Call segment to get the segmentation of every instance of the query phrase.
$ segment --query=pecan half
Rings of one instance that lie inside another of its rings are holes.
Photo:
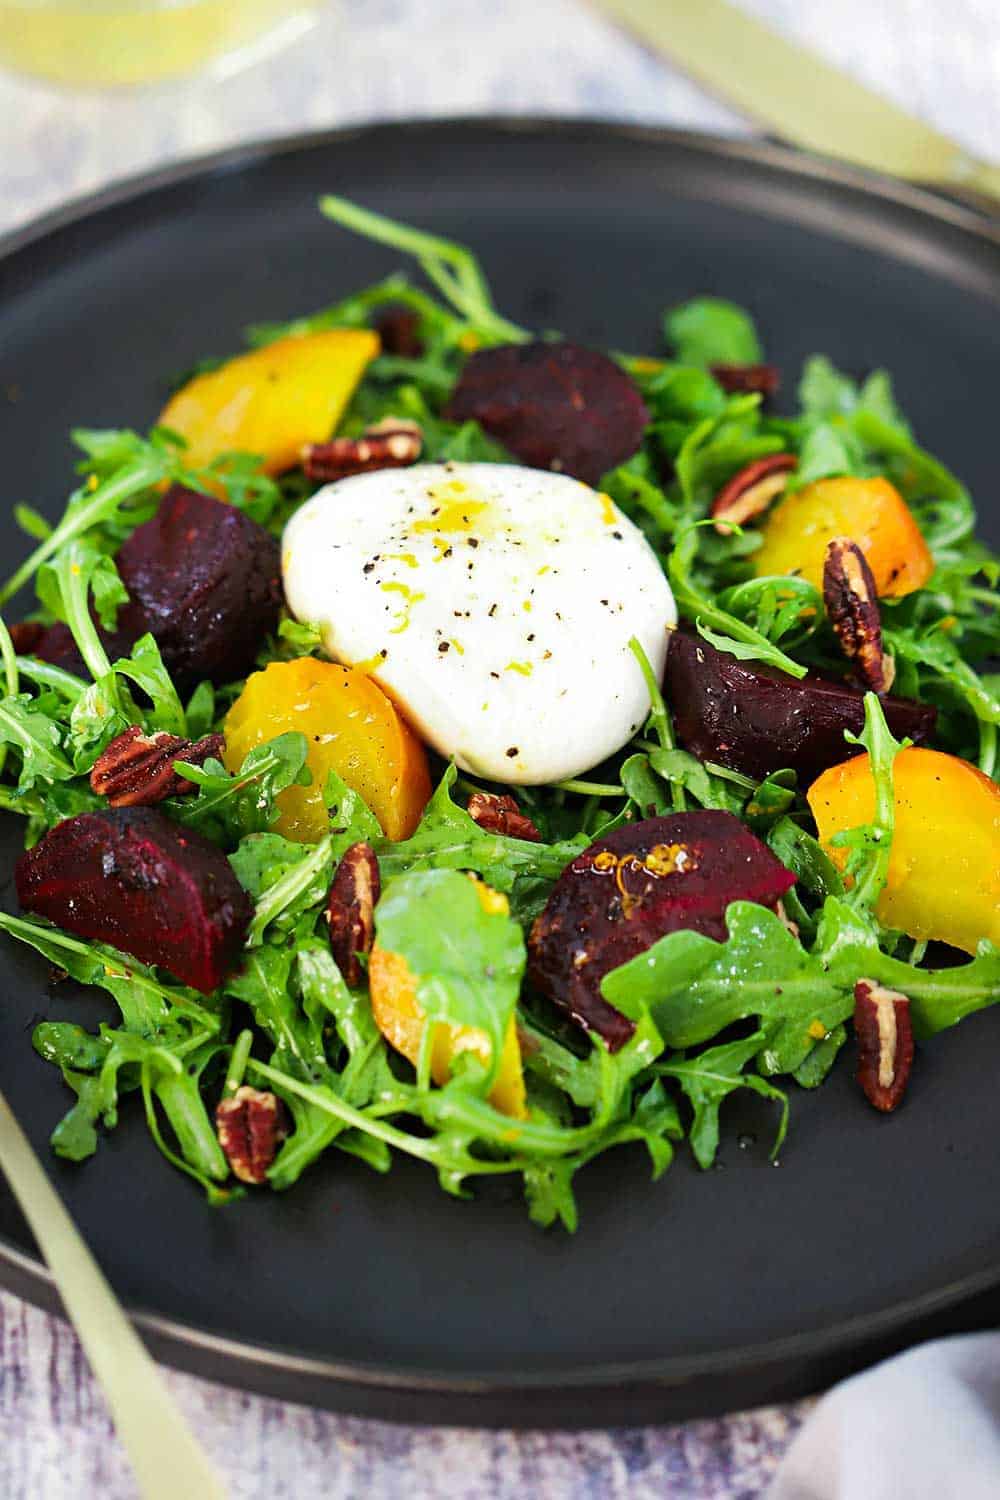
[[[279,1145],[288,1134],[287,1113],[283,1104],[273,1093],[258,1090],[242,1084],[233,1095],[222,1099],[217,1106],[215,1116],[217,1138],[233,1173],[242,1182],[258,1186],[265,1182]]]
[[[327,917],[331,950],[335,961],[346,983],[353,988],[361,984],[365,972],[359,957],[370,953],[374,937],[374,909],[379,899],[381,888],[379,864],[372,848],[367,842],[357,842],[345,852],[334,876],[327,899]]]
[[[910,1013],[910,1001],[904,994],[882,987],[874,980],[863,978],[857,981],[854,992],[855,1004],[854,1020],[858,1049],[857,1078],[869,1102],[881,1112],[892,1112],[902,1100],[911,1071],[914,1053],[914,1041]]]
[[[484,830],[531,842],[540,842],[542,837],[531,819],[521,811],[517,802],[512,796],[477,792],[470,797],[467,810],[475,822]]]
[[[716,364],[709,367],[710,373],[728,394],[760,394],[767,398],[776,394],[781,382],[780,372],[775,366],[766,364],[748,365]]]
[[[109,744],[95,762],[90,774],[90,785],[94,792],[107,798],[112,807],[153,805],[172,795],[179,795],[193,790],[193,784],[173,770],[175,760],[201,766],[207,758],[219,756],[224,743],[222,734],[211,734],[194,743],[163,731],[148,735],[138,726],[131,726]]]
[[[830,622],[844,652],[853,665],[856,673],[866,687],[880,694],[890,691],[895,675],[894,661],[884,651],[876,586],[867,559],[858,544],[848,537],[837,537],[828,542],[823,569],[823,598]]]
[[[389,355],[406,358],[418,358],[423,352],[423,343],[419,336],[420,318],[414,309],[401,305],[391,305],[381,311],[374,324],[375,329],[379,336],[382,351]]]
[[[422,452],[423,438],[419,425],[407,419],[388,417],[368,428],[360,438],[335,438],[326,443],[306,445],[302,451],[303,467],[308,478],[329,483],[353,475],[382,469],[409,466],[418,460]]]
[[[717,494],[710,509],[710,514],[715,523],[715,530],[721,535],[731,535],[732,525],[742,525],[764,513],[787,486],[788,474],[797,467],[797,458],[791,453],[777,453],[751,462],[737,472]]]

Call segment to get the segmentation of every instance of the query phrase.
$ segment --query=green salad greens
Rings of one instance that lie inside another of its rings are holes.
[[[821,846],[796,772],[778,763],[763,781],[694,755],[678,741],[670,706],[640,650],[649,685],[649,720],[621,752],[580,779],[553,786],[494,788],[444,764],[418,827],[403,841],[388,840],[357,790],[331,774],[323,790],[330,831],[314,845],[289,839],[275,828],[283,793],[311,783],[306,736],[282,732],[229,769],[216,757],[183,770],[194,789],[170,796],[158,810],[221,848],[254,907],[242,961],[217,992],[204,995],[100,941],[77,937],[38,916],[0,914],[0,925],[63,974],[112,996],[119,1019],[94,1031],[72,1021],[44,1021],[33,1031],[36,1053],[59,1068],[74,1102],[51,1136],[54,1151],[73,1162],[88,1158],[122,1115],[141,1109],[159,1150],[218,1203],[240,1195],[212,1120],[216,1103],[245,1083],[283,1100],[290,1126],[266,1177],[280,1191],[333,1149],[387,1173],[397,1152],[428,1163],[446,1192],[464,1196],[480,1176],[518,1175],[535,1222],[576,1228],[575,1172],[611,1147],[641,1144],[657,1177],[683,1148],[705,1169],[717,1156],[722,1106],[732,1093],[748,1089],[773,1105],[775,1153],[784,1141],[797,1089],[820,1085],[844,1046],[861,975],[909,996],[916,1035],[925,1038],[1000,999],[1000,951],[984,936],[975,955],[927,955],[926,945],[884,925],[876,911],[893,851],[895,741],[877,695],[867,694],[861,744],[869,754],[876,795],[872,821],[840,835],[837,862]],[[974,536],[974,504],[960,480],[918,444],[881,370],[858,383],[818,354],[802,370],[795,416],[776,416],[756,393],[728,393],[712,368],[761,362],[761,338],[746,311],[718,298],[697,298],[664,314],[665,354],[613,353],[651,414],[639,450],[604,476],[600,487],[644,533],[669,579],[682,620],[722,653],[800,678],[807,672],[843,678],[846,665],[815,585],[800,576],[754,577],[760,529],[750,524],[722,536],[706,520],[719,489],[750,462],[781,452],[797,456],[789,494],[828,476],[887,477],[906,501],[934,558],[927,585],[882,603],[883,641],[897,668],[894,692],[937,707],[936,747],[999,777],[1000,678],[987,664],[1000,653],[999,562]],[[66,625],[86,671],[78,673],[35,655],[0,621],[0,807],[23,816],[29,849],[65,819],[106,806],[88,779],[98,755],[130,725],[194,740],[221,728],[242,681],[178,692],[152,632],[113,658],[106,642],[128,598],[114,561],[122,542],[154,514],[165,485],[176,482],[218,494],[276,535],[314,487],[299,469],[271,478],[252,453],[227,453],[194,467],[179,436],[163,428],[149,432],[77,430],[79,481],[54,525],[25,503],[15,513],[33,548],[0,591],[4,604],[33,584],[36,622]],[[726,941],[674,930],[605,976],[602,995],[635,1026],[618,1051],[570,1021],[526,982],[527,936],[562,871],[596,839],[634,820],[702,809],[734,812],[797,877],[781,912],[741,900],[728,907]],[[468,250],[329,196],[320,205],[329,220],[413,258],[423,283],[400,271],[308,317],[248,329],[250,347],[328,329],[367,328],[388,308],[411,313],[416,352],[383,352],[370,362],[337,432],[353,438],[389,416],[420,424],[424,461],[512,461],[479,424],[442,415],[470,352],[536,338],[497,312],[481,268]],[[325,917],[328,888],[346,849],[364,840],[379,858],[383,893],[375,914],[379,946],[407,962],[425,1023],[419,1057],[407,1063],[379,1030],[365,980],[349,988],[331,953]],[[466,808],[477,790],[511,791],[539,834],[537,843],[482,827]],[[490,1098],[511,1029],[515,1027],[528,1100],[523,1118],[502,1111]],[[322,654],[317,630],[285,617],[257,664]],[[471,1029],[489,1044],[456,1051],[448,1078],[431,1081],[434,1026]],[[507,910],[484,903],[469,874],[507,899]]]

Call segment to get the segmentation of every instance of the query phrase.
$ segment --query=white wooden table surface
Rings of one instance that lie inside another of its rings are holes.
[[[84,95],[52,90],[0,74],[0,232],[114,177],[242,139],[376,118],[482,112],[592,115],[743,133],[746,124],[607,25],[576,0],[344,0],[326,10],[310,36],[241,75],[132,95]],[[405,1428],[331,1416],[169,1374],[179,1399],[240,1500],[314,1500],[318,1497],[470,1500],[698,1497],[745,1500],[762,1493],[806,1406],[775,1408],[724,1420],[628,1431],[541,1434]],[[994,0],[740,0],[746,9],[768,18],[984,155],[1000,155],[1000,5]],[[5,1500],[126,1500],[136,1492],[98,1392],[67,1325],[0,1293],[0,1495]]]

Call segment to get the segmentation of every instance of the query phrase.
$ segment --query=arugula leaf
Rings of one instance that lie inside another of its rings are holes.
[[[257,896],[255,913],[247,935],[246,946],[249,951],[259,946],[269,925],[278,921],[284,931],[303,913],[317,907],[329,889],[334,863],[333,838],[328,834],[314,846],[306,846],[282,839],[282,844],[296,851],[294,855],[269,867],[270,883],[262,888]],[[256,848],[247,849],[250,840],[245,840],[232,859],[238,878],[247,874],[250,856],[257,853]],[[282,871],[277,878],[273,878],[275,869]],[[274,840],[277,835],[267,835],[268,840]],[[259,875],[259,867],[252,872]]]
[[[38,541],[43,541],[47,539],[53,529],[49,521],[33,507],[25,503],[17,503],[13,508],[14,519],[19,527],[29,536]]]
[[[760,783],[743,809],[744,818],[752,830],[760,837],[764,837],[770,828],[782,818],[794,804],[797,796],[797,772],[789,769],[781,769],[773,772]]]
[[[200,1074],[216,1054],[217,1044],[212,1043],[200,1049],[200,1056],[190,1051],[182,1062],[175,1052],[161,1047],[149,1047],[141,1063],[141,1083],[149,1126],[155,1141],[165,1157],[200,1182],[213,1201],[219,1192],[212,1184],[226,1181],[231,1170],[223,1153],[200,1091]],[[164,1111],[180,1149],[180,1159],[167,1147],[153,1116],[153,1098]]]
[[[850,416],[856,408],[858,396],[856,383],[837,369],[826,355],[815,355],[806,360],[798,388],[799,404],[806,416],[822,422],[832,418]]]
[[[79,1026],[68,1022],[42,1022],[35,1027],[32,1036],[33,1047],[42,1058],[58,1066],[85,1072],[97,1072],[106,1059],[109,1048],[107,1041],[88,1032]]]
[[[725,650],[744,659],[754,659],[770,664],[797,678],[805,677],[807,669],[770,642],[765,636],[723,609],[698,588],[691,575],[698,547],[697,530],[690,527],[679,536],[667,562],[667,572],[680,613],[697,624],[699,630],[718,649]],[[723,634],[707,634],[708,625],[716,626]]]
[[[630,1117],[604,1131],[598,1143],[560,1159],[545,1159],[527,1163],[523,1167],[525,1192],[532,1221],[542,1227],[548,1227],[558,1219],[570,1233],[577,1229],[578,1215],[571,1182],[577,1171],[597,1155],[615,1146],[635,1142],[645,1145],[651,1161],[653,1180],[657,1180],[673,1161],[672,1141],[682,1139],[684,1134],[676,1106],[658,1078],[635,1091]]]
[[[66,758],[61,748],[63,736],[60,725],[50,716],[42,711],[29,694],[0,699],[0,743],[13,746],[19,751],[21,760],[18,788],[22,792],[28,792],[38,783],[51,783],[69,780],[75,775],[74,768]]]
[[[724,590],[717,596],[720,606],[753,627],[770,641],[776,643],[790,636],[792,640],[785,642],[789,647],[803,645],[813,634],[824,617],[824,608],[820,591],[806,579],[790,576],[766,576],[747,580]],[[700,633],[711,639],[705,626]]]
[[[819,422],[812,426],[805,435],[800,451],[798,468],[790,475],[786,491],[788,493],[824,478],[843,475],[854,475],[865,472],[859,445],[851,440],[851,435],[846,429],[839,429],[830,422]]]
[[[527,332],[499,315],[494,308],[486,280],[475,258],[468,249],[453,242],[397,222],[336,195],[324,195],[319,202],[320,212],[329,219],[370,239],[415,257],[426,275],[453,306],[481,336],[499,342],[522,341],[530,337]]]
[[[209,758],[201,767],[185,764],[183,775],[198,787],[197,796],[172,799],[166,805],[172,817],[225,846],[234,846],[244,834],[266,831],[279,815],[275,799],[291,785],[309,785],[312,777],[306,762],[308,747],[304,734],[289,731],[256,747],[247,754],[238,772],[231,776],[219,761]]]
[[[671,433],[689,427],[691,423],[721,416],[727,408],[727,397],[722,387],[705,369],[680,363],[665,363],[650,377],[638,381],[644,397],[653,410],[656,422],[661,426],[660,437],[671,444]]]
[[[299,1077],[320,1079],[326,1078],[327,1062],[321,1038],[309,1023],[297,1003],[290,984],[295,954],[291,947],[269,944],[250,950],[241,971],[226,982],[226,992],[248,1005],[258,1026],[271,1038],[275,1048],[276,1066],[292,1067]]]
[[[680,364],[698,366],[717,364],[750,365],[762,362],[763,351],[752,319],[746,311],[730,301],[715,297],[704,296],[689,300],[669,310],[664,316],[664,331],[667,342],[673,347]]]
[[[915,1035],[922,1039],[949,1028],[974,1013],[1000,1001],[1000,949],[984,939],[975,958],[965,964],[938,971],[918,970],[904,975],[901,969],[897,974],[897,986],[910,996]]]
[[[436,789],[412,838],[397,842],[382,839],[375,845],[384,879],[388,881],[411,871],[434,869],[469,870],[479,874],[491,887],[511,897],[512,914],[521,917],[534,911],[537,881],[553,883],[568,863],[592,841],[585,834],[553,844],[533,843],[489,833],[453,802],[450,795],[457,773],[450,765]]]
[[[349,846],[361,840],[372,842],[381,838],[380,826],[362,799],[333,772],[329,773],[325,792],[334,829],[313,847],[275,833],[253,833],[243,838],[229,859],[239,880],[255,900],[256,910],[247,938],[247,947],[257,947],[272,924],[284,934],[307,912],[319,906],[328,891],[334,867]]]
[[[159,980],[151,968],[105,944],[76,938],[37,918],[19,918],[0,912],[0,928],[34,948],[50,962],[81,983],[101,986],[114,997],[121,1011],[126,1029],[141,1036],[152,1036],[164,1026],[174,1013],[190,1018],[207,1034],[219,1030],[219,1019],[209,1000],[182,986],[167,985]]]
[[[213,459],[204,474],[199,476],[195,487],[207,489],[210,494],[221,485],[228,502],[262,525],[267,525],[283,504],[283,493],[279,483],[262,471],[262,459],[257,455],[239,452],[225,452]]]
[[[363,841],[374,844],[381,841],[381,828],[376,818],[358,792],[351,788],[335,771],[329,770],[323,791],[324,803],[327,809],[334,838],[333,843],[335,857],[339,858],[348,847],[357,842]]]
[[[69,625],[81,655],[94,681],[108,678],[111,670],[107,654],[91,614],[89,598],[93,589],[95,610],[104,628],[113,628],[117,607],[128,599],[111,557],[81,539],[75,539],[59,550],[52,561],[41,568],[37,580],[38,594],[45,607]],[[110,685],[114,702],[114,681]]]
[[[98,1141],[95,1123],[100,1114],[101,1090],[100,1080],[85,1074],[66,1069],[62,1072],[64,1080],[77,1096],[77,1101],[51,1132],[50,1143],[55,1154],[67,1160],[78,1162],[85,1160],[96,1152]]]
[[[301,622],[286,615],[279,623],[278,636],[282,656],[287,655],[288,659],[296,659],[313,654],[322,647],[322,630],[317,624]]]
[[[681,507],[669,497],[657,481],[652,461],[647,453],[641,450],[626,462],[604,476],[602,480],[602,488],[627,516],[638,525],[654,548],[661,549],[672,536],[682,516]]]
[[[207,680],[200,682],[192,694],[185,711],[188,737],[193,740],[200,739],[209,733],[215,720],[215,692],[213,684]]]
[[[397,272],[374,284],[310,315],[280,323],[257,323],[245,330],[246,341],[253,347],[260,347],[281,338],[292,337],[339,328],[370,327],[373,313],[386,306],[407,306],[417,312],[426,323],[437,329],[441,323],[450,324],[454,319],[423,291],[413,288],[404,274]]]
[[[427,1071],[434,1024],[439,1023],[481,1031],[489,1040],[493,1059],[483,1084],[486,1093],[497,1076],[509,1024],[518,999],[526,958],[522,929],[506,913],[486,910],[475,884],[456,870],[417,870],[392,880],[375,911],[377,942],[387,951],[402,957],[416,980],[416,999],[427,1020],[424,1032]]]
[[[483,1078],[465,1069],[442,1088],[420,1089],[397,1083],[382,1087],[371,1104],[360,1108],[344,1096],[335,1077],[324,1084],[309,1083],[291,1071],[250,1059],[248,1067],[263,1083],[322,1112],[343,1129],[334,1142],[345,1150],[351,1134],[399,1150],[435,1167],[443,1190],[462,1195],[466,1178],[515,1172],[523,1176],[534,1221],[547,1224],[557,1215],[571,1229],[577,1221],[570,1180],[579,1168],[602,1151],[631,1140],[645,1143],[656,1175],[667,1167],[672,1155],[671,1141],[681,1135],[676,1109],[657,1080],[648,1080],[648,1070],[662,1050],[662,1041],[647,1015],[642,1018],[631,1041],[613,1057],[601,1043],[595,1046],[593,1101],[590,1120],[582,1125],[562,1125],[536,1110],[530,1120],[515,1120],[499,1112],[482,1096]],[[423,1131],[417,1135],[384,1117],[389,1113],[417,1116]]]
[[[844,899],[860,912],[871,912],[885,885],[891,856],[895,817],[893,766],[896,755],[902,747],[894,738],[888,728],[880,701],[874,692],[865,694],[865,724],[860,737],[846,732],[846,737],[850,742],[861,745],[867,750],[875,791],[874,815],[870,824],[835,834],[830,842],[848,850],[846,870],[848,890]]]
[[[729,810],[740,803],[728,791],[724,782],[712,775],[704,764],[688,752],[678,749],[652,749],[648,755],[649,765],[654,772],[673,788],[683,787],[701,807]]]
[[[925,631],[895,627],[889,623],[883,633],[884,644],[897,661],[897,666],[904,664],[929,670],[932,675],[931,681],[947,687],[965,704],[975,721],[979,736],[979,765],[988,775],[995,770],[995,736],[989,735],[988,728],[1000,724],[1000,694],[972,668],[960,653],[956,644],[938,628]],[[933,688],[929,687],[928,696],[934,696]]]
[[[19,677],[26,677],[44,690],[50,689],[59,697],[63,698],[71,705],[77,701],[86,689],[86,684],[82,679],[67,671],[50,663],[32,657],[16,656],[16,664]]]
[[[706,1170],[713,1165],[719,1145],[719,1114],[722,1103],[732,1092],[745,1088],[781,1105],[780,1121],[771,1153],[772,1161],[777,1155],[786,1135],[788,1119],[788,1099],[782,1091],[756,1074],[743,1072],[745,1068],[760,1051],[766,1039],[762,1030],[749,1037],[708,1049],[689,1059],[681,1054],[657,1065],[658,1072],[679,1082],[693,1109],[693,1121],[689,1134],[689,1142],[699,1166]]]
[[[766,840],[772,851],[784,865],[795,873],[798,883],[813,896],[822,901],[829,895],[843,897],[844,889],[842,876],[816,838],[800,827],[789,816],[782,816],[770,830]]]
[[[147,633],[138,640],[128,657],[119,659],[113,664],[113,672],[134,682],[151,699],[151,708],[142,712],[143,723],[147,729],[163,730],[183,738],[189,733],[186,716],[175,687],[163,662],[160,650],[152,634]]]
[[[669,793],[668,784],[654,772],[647,754],[638,753],[628,757],[621,765],[619,775],[623,787],[635,809],[640,819],[666,815],[674,810],[673,802]]]
[[[726,480],[750,462],[786,447],[783,436],[762,428],[758,394],[729,397],[722,417],[701,422],[689,430],[677,453],[674,464],[681,493],[688,516],[704,517],[711,501]]]
[[[0,589],[0,605],[14,595],[44,563],[66,545],[98,525],[121,524],[127,519],[127,508],[170,474],[170,463],[165,452],[153,443],[142,443],[136,438],[136,445],[127,457],[116,453],[116,463],[108,468],[107,475],[94,486],[88,480],[71,495],[62,519]]]
[[[833,1066],[840,1051],[847,1039],[846,1027],[842,1024],[833,1028],[822,1040],[818,1040],[798,1067],[794,1069],[792,1075],[800,1086],[809,1089],[816,1088],[825,1080]]]
[[[679,931],[662,938],[648,950],[606,976],[601,985],[604,998],[628,1015],[648,1007],[669,1046],[683,1049],[705,1043],[736,1022],[755,1017],[768,1036],[759,1064],[767,1074],[796,1071],[815,1046],[853,1013],[853,989],[857,978],[868,977],[910,996],[916,1025],[923,1035],[953,1024],[961,1017],[1000,1000],[1000,954],[988,945],[971,963],[941,970],[927,970],[882,953],[873,925],[838,896],[826,899],[814,945],[807,951],[773,912],[748,902],[733,902],[727,910],[728,941],[721,944],[691,931]]]

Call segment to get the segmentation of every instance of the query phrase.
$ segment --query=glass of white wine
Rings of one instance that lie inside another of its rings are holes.
[[[146,84],[174,78],[207,66],[233,66],[269,44],[300,34],[311,22],[324,0],[0,0],[0,65],[63,85],[99,88]]]

